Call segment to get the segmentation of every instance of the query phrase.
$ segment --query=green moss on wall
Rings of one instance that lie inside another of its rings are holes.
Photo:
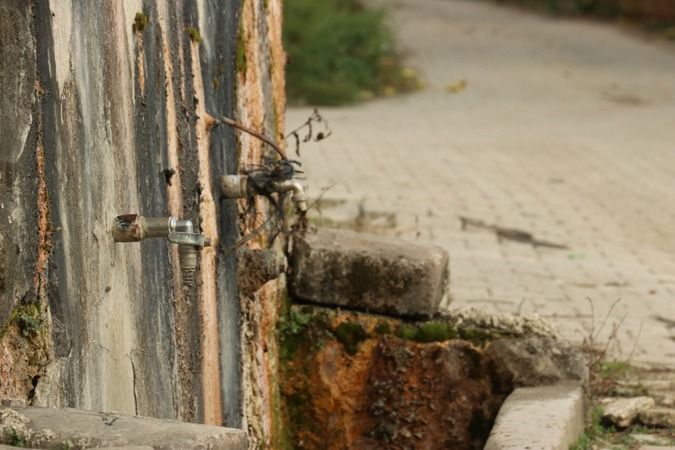
[[[137,12],[135,16],[134,23],[132,26],[132,30],[135,32],[143,32],[149,21],[148,16],[141,12]]]
[[[192,42],[197,43],[201,43],[202,39],[201,35],[198,29],[194,27],[189,27],[184,30],[189,34],[189,35]]]
[[[336,338],[344,347],[347,352],[351,355],[357,354],[360,343],[369,337],[362,325],[356,322],[351,322],[347,321],[338,325],[334,332]]]

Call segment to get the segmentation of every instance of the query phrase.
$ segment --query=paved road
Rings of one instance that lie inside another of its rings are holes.
[[[572,20],[556,20],[477,1],[398,0],[392,19],[412,66],[419,70],[427,86],[423,91],[346,108],[322,109],[335,134],[322,143],[304,147],[303,156],[310,192],[317,196],[321,188],[335,184],[326,194],[322,216],[330,220],[353,220],[357,212],[367,228],[408,239],[438,243],[449,250],[451,257],[452,305],[469,305],[495,311],[538,314],[555,320],[565,335],[579,342],[589,335],[591,321],[597,332],[605,317],[609,317],[598,340],[605,340],[615,324],[620,324],[612,348],[626,356],[632,352],[637,360],[675,363],[675,58],[675,45],[655,42],[608,25]],[[510,239],[517,236],[503,228],[527,231],[537,240],[567,246],[564,250]],[[293,109],[288,112],[288,126],[303,121],[309,110]],[[466,79],[466,89],[453,95],[445,87]],[[480,222],[469,221],[463,229],[460,216]]]

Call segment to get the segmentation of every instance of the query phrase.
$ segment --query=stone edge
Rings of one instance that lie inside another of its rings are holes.
[[[522,388],[516,388],[507,398],[500,409],[485,446],[483,450],[512,450],[530,448],[557,450],[567,450],[574,444],[584,431],[587,402],[583,387],[580,383],[567,381],[552,385]],[[568,401],[564,408],[560,408],[561,393],[566,394]],[[548,414],[541,414],[542,410],[550,412]],[[558,426],[558,432],[550,432]],[[536,400],[531,400],[534,395]]]

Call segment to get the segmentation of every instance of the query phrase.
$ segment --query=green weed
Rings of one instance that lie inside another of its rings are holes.
[[[415,89],[420,85],[414,72],[403,67],[394,49],[393,38],[385,23],[383,10],[367,8],[360,0],[287,0],[285,4],[284,27],[284,43],[289,58],[286,73],[288,99],[293,103],[320,105],[336,105],[354,102],[361,99]]]

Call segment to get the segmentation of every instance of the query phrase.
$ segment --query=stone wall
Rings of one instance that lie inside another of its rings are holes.
[[[268,411],[273,385],[263,381],[273,380],[263,340],[273,332],[279,288],[274,280],[240,303],[233,246],[241,233],[236,201],[219,199],[215,178],[261,159],[260,142],[222,126],[213,127],[208,117],[226,115],[277,139],[283,134],[284,87],[280,0],[200,0],[50,1],[0,0],[0,147],[0,396],[25,398],[37,405],[74,407],[254,428],[254,439],[269,440],[273,427],[269,420],[244,421],[244,411]],[[214,245],[200,252],[196,284],[191,290],[182,286],[176,247],[161,239],[115,245],[110,234],[113,217],[123,213],[190,218]],[[242,332],[247,342],[241,353]]]

